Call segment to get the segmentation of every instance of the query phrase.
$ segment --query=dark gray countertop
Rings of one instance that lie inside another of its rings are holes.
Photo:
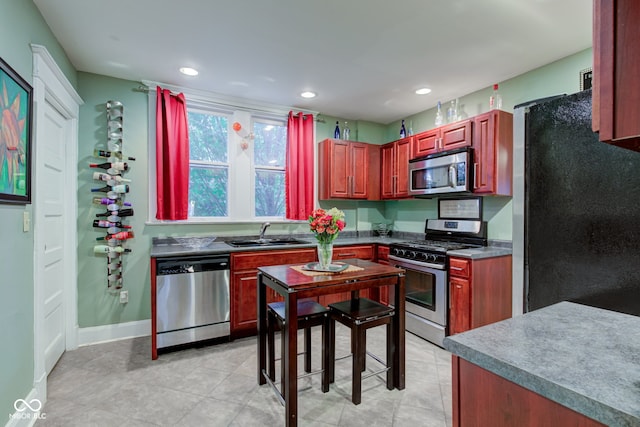
[[[170,238],[155,240],[151,250],[151,257],[185,256],[196,255],[202,255],[226,253],[253,251],[294,249],[305,248],[315,248],[317,245],[314,236],[293,236],[296,238],[309,242],[305,244],[278,246],[257,246],[233,247],[224,243],[224,240],[232,240],[236,238],[228,237],[219,238],[207,247],[200,249],[191,249],[172,242]],[[378,236],[367,236],[363,237],[338,237],[334,242],[334,246],[342,246],[362,244],[389,244],[395,242],[405,241],[406,239],[391,238],[391,237],[382,238]]]
[[[294,235],[295,239],[306,240],[308,244],[277,246],[261,246],[233,247],[223,242],[227,240],[233,240],[237,237],[220,237],[206,248],[198,249],[193,249],[182,246],[174,242],[172,238],[154,238],[150,255],[152,257],[189,256],[196,255],[204,255],[239,252],[304,248],[312,248],[316,247],[315,237],[311,235]],[[334,246],[342,246],[364,244],[383,244],[387,245],[396,242],[421,239],[424,235],[408,233],[404,233],[398,237],[381,237],[372,235],[360,236],[340,236],[334,242]],[[512,253],[511,246],[499,244],[483,248],[449,251],[448,255],[474,259],[478,259],[508,255]],[[293,237],[291,236],[267,236],[272,237]]]
[[[443,344],[446,349],[466,360],[573,410],[610,426],[640,426],[640,317],[568,302],[562,302],[529,313],[446,338]]]

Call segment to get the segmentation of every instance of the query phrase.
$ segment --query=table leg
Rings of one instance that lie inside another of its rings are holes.
[[[405,388],[405,279],[404,275],[399,275],[396,287],[395,298],[395,316],[393,322],[394,348],[394,375],[395,379],[394,384],[395,388],[401,390]]]
[[[266,368],[266,334],[267,330],[266,319],[266,285],[263,281],[263,274],[258,271],[257,278],[257,325],[258,331],[257,335],[258,347],[258,368],[257,372],[258,376],[258,384],[262,385],[266,383],[266,379],[264,378],[262,373]]]
[[[285,318],[288,320],[285,324],[285,333],[286,349],[283,355],[283,360],[285,372],[285,382],[282,386],[285,391],[286,421],[286,426],[290,427],[297,426],[297,333],[298,329],[297,318],[297,294],[288,292],[285,296]]]

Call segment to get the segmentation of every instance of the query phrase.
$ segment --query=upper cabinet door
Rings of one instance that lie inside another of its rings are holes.
[[[364,143],[351,142],[350,145],[351,169],[350,198],[359,199],[367,199],[368,195],[368,178],[369,156],[368,144]]]
[[[640,24],[640,3],[636,0],[595,0],[593,18],[593,86],[592,90],[593,104],[592,127],[595,132],[599,132],[599,140],[618,146],[640,152],[640,58]]]
[[[409,182],[408,163],[411,156],[412,144],[412,138],[406,138],[396,142],[395,159],[395,173],[396,177],[395,182],[395,197],[398,198],[409,197]]]
[[[340,140],[332,140],[326,144],[323,151],[325,160],[322,164],[320,171],[326,179],[323,193],[325,198],[347,198],[349,194],[351,178],[351,167],[349,149],[350,146],[348,142]]]
[[[411,158],[416,158],[425,156],[436,152],[439,150],[440,134],[440,127],[435,129],[429,130],[415,135],[414,140],[413,149]]]
[[[472,145],[472,139],[471,128],[472,130],[471,120],[466,120],[457,122],[441,127],[441,152]]]
[[[473,123],[473,175],[474,193],[481,194],[510,196],[512,192],[513,152],[513,114],[499,110],[495,110],[473,117]]]
[[[381,197],[384,199],[394,198],[395,188],[395,142],[384,144],[381,148]]]

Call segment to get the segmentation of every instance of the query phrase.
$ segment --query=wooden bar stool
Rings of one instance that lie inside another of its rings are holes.
[[[393,374],[392,370],[393,358],[392,346],[393,340],[393,330],[392,325],[394,313],[393,308],[365,298],[354,298],[350,300],[329,304],[331,318],[330,327],[331,359],[329,364],[330,374],[330,382],[334,382],[335,372],[335,320],[351,329],[352,373],[352,402],[356,405],[361,404],[361,383],[363,379],[387,371],[386,383],[389,390],[393,390]],[[375,355],[366,351],[366,330],[372,328],[386,324],[386,363]],[[365,369],[365,361],[367,353],[385,368],[362,377],[362,373]]]
[[[298,330],[304,330],[304,352],[298,354],[304,354],[304,365],[306,374],[300,375],[299,378],[322,373],[322,392],[329,392],[329,371],[328,366],[331,352],[329,330],[330,322],[329,309],[311,299],[304,299],[297,302],[298,320]],[[267,380],[279,393],[280,402],[284,404],[285,393],[282,385],[285,381],[285,368],[281,366],[281,392],[275,385],[275,333],[278,329],[282,331],[281,346],[281,355],[285,354],[285,342],[284,329],[286,325],[285,302],[274,302],[267,305],[267,318],[268,376]],[[322,326],[322,369],[312,372],[311,367],[311,328],[315,326]]]

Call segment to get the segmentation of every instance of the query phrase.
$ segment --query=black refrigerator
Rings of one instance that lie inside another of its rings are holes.
[[[526,312],[567,300],[632,314],[640,315],[640,153],[602,143],[591,129],[591,90],[586,90],[572,95],[555,97],[515,107],[514,127],[518,156],[514,169],[514,264],[522,260],[522,269],[514,272],[514,282],[522,280],[522,308]]]

